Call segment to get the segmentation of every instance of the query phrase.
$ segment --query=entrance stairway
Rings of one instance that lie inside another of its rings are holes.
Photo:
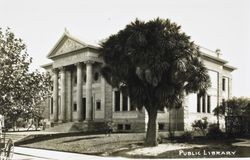
[[[45,132],[57,132],[61,133],[74,132],[79,132],[79,130],[75,127],[75,123],[73,122],[68,122],[66,123],[53,123],[53,124],[50,128],[46,129],[45,128]]]

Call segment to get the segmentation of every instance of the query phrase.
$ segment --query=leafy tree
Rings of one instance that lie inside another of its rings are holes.
[[[239,97],[241,98],[233,97],[225,102],[225,103],[219,106],[214,109],[214,114],[218,116],[223,117],[227,116],[229,118],[225,120],[227,125],[227,127],[226,131],[232,136],[232,135],[236,136],[244,134],[249,129],[248,125],[250,118],[249,120],[250,110],[250,100],[249,98]]]
[[[158,135],[156,127],[157,123],[157,111],[165,107],[170,108],[176,108],[181,107],[182,100],[185,95],[193,92],[202,91],[204,92],[209,86],[209,77],[206,69],[199,58],[200,54],[198,47],[194,43],[190,41],[190,37],[180,31],[181,27],[167,19],[165,20],[157,18],[157,19],[146,22],[138,20],[127,25],[126,28],[111,36],[105,41],[101,43],[100,51],[105,63],[101,70],[102,74],[108,83],[114,87],[119,89],[123,92],[127,92],[131,100],[131,103],[135,105],[140,109],[145,108],[149,117],[146,139],[146,145],[154,146],[157,145],[157,135]]]
[[[220,126],[220,120],[219,122],[220,117],[225,118],[225,116],[233,116],[248,117],[250,114],[250,100],[249,98],[245,98],[241,97],[240,98],[234,97],[230,99],[229,99],[222,104],[216,107],[213,111],[215,116],[217,116],[217,125]],[[244,121],[243,119],[242,125],[244,125]],[[231,123],[229,119],[228,122],[229,123]],[[239,129],[237,132],[241,132]],[[232,128],[233,126],[229,127]]]
[[[250,100],[249,98],[245,98],[241,97],[240,98],[234,97],[233,98],[228,100],[222,104],[218,106],[213,110],[214,114],[215,115],[219,118],[220,117],[224,117],[225,115],[226,114],[232,116],[238,116],[249,115],[250,111]]]
[[[248,98],[241,97],[239,98],[233,97],[233,98],[226,101],[225,104],[227,114],[233,116],[240,116],[249,115],[250,107],[250,99]]]
[[[15,123],[17,119],[25,113],[30,112],[35,113],[37,109],[38,104],[42,102],[47,95],[49,90],[48,88],[50,85],[50,78],[48,75],[42,74],[37,71],[29,72],[29,66],[33,60],[27,54],[26,46],[20,38],[16,38],[14,34],[7,28],[4,32],[0,27],[0,90],[0,114],[6,116],[11,120]]]

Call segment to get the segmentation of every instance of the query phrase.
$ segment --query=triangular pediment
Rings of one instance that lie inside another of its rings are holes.
[[[57,57],[55,56],[63,55],[63,54],[78,50],[82,48],[84,48],[88,46],[88,45],[74,38],[66,33],[64,33],[64,34],[59,40],[51,51],[48,55],[48,58]]]

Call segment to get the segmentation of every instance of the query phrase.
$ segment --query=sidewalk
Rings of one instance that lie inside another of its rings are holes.
[[[250,147],[250,139],[246,139],[240,138],[242,139],[236,139],[242,141],[240,142],[232,143],[232,146],[236,146],[245,147]]]
[[[30,148],[20,147],[15,147],[14,149],[14,153],[13,160],[78,160],[89,159],[87,160],[96,159],[112,159],[112,157],[103,157],[88,155],[74,153],[55,151],[47,150]],[[126,159],[127,158],[115,157],[115,159],[122,160]]]

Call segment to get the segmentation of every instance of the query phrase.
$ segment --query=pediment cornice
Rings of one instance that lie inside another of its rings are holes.
[[[65,32],[61,38],[60,38],[51,51],[47,56],[48,58],[52,59],[59,56],[59,57],[65,54],[69,53],[85,48],[91,48],[96,49],[99,47],[89,45],[73,37],[66,32]]]

